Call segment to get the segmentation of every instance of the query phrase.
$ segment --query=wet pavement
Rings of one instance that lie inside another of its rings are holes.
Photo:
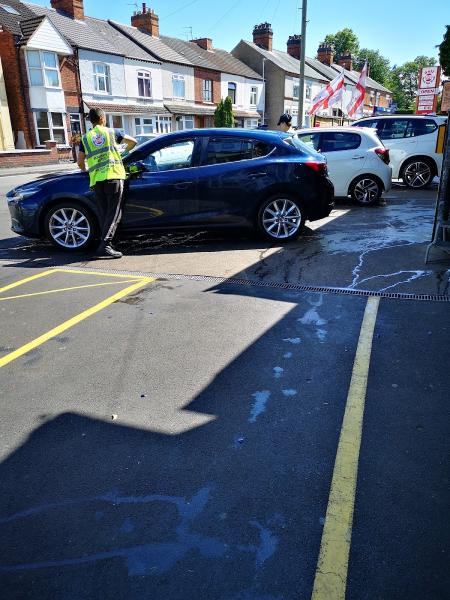
[[[449,504],[449,344],[448,261],[423,264],[425,248],[431,235],[435,190],[411,194],[398,187],[389,193],[387,206],[362,209],[340,204],[331,218],[308,227],[303,238],[283,248],[268,246],[249,236],[195,234],[142,236],[119,244],[128,255],[121,261],[91,260],[84,256],[69,257],[45,244],[12,237],[1,220],[0,349],[0,588],[5,599],[122,599],[301,600],[311,598],[330,498],[330,484],[336,470],[338,444],[354,374],[362,378],[358,355],[368,301],[358,290],[441,295],[433,301],[381,298],[367,362],[367,391],[358,399],[365,404],[352,530],[348,538],[347,600],[442,600],[448,592]],[[313,293],[294,288],[307,285],[325,290]],[[141,273],[167,274],[142,280]],[[336,286],[355,293],[337,293]]]

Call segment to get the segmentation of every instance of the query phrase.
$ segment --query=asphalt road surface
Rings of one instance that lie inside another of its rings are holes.
[[[428,239],[434,204],[433,191],[411,194],[398,187],[386,208],[360,209],[341,204],[332,218],[306,231],[306,238],[280,250],[249,238],[206,234],[150,236],[120,243],[129,254],[121,261],[95,261],[86,256],[68,257],[41,243],[27,241],[9,234],[4,204],[0,213],[0,324],[0,452],[0,586],[3,598],[284,600],[345,598],[353,600],[445,599],[449,589],[449,344],[448,265],[444,262],[423,266],[423,251]],[[388,298],[386,291],[417,295]],[[0,184],[4,189],[17,182],[6,178]]]

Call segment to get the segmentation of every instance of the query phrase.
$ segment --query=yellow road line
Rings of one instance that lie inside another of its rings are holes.
[[[15,282],[6,286],[2,288],[0,288],[0,293],[2,293],[9,290],[17,287],[40,278],[47,276],[55,272],[55,268],[26,278]]]
[[[334,468],[326,516],[311,600],[345,600],[349,553],[350,549],[354,506],[365,401],[373,337],[379,304],[379,298],[370,297],[367,302],[359,338],[340,436]]]
[[[62,333],[84,320],[102,310],[122,298],[155,280],[154,278],[141,278],[139,281],[109,297],[99,303],[66,321],[26,344],[14,351],[0,358],[0,368],[1,368],[34,349],[46,342],[50,339]]]
[[[99,287],[124,284],[135,282],[137,279],[130,279],[132,280],[127,280],[110,282],[106,282],[93,284],[89,284],[64,288],[49,290],[38,292],[31,293],[18,295],[14,296],[0,297],[0,302],[8,300],[12,300],[37,296],[69,291],[74,290],[78,290],[82,289]]]
[[[132,275],[128,274],[118,274],[105,272],[70,269],[56,268],[51,271],[53,272],[78,274],[85,275],[92,275],[102,277],[125,278],[129,278],[135,280],[149,279],[145,276]]]

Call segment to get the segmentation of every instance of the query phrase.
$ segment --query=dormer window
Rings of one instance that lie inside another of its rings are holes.
[[[27,50],[27,60],[30,83],[31,86],[52,87],[60,87],[60,79],[58,57],[56,53],[52,52],[36,50]]]
[[[105,64],[101,63],[94,63],[93,67],[94,69],[94,79],[95,91],[106,94],[111,94],[110,75],[109,66]]]

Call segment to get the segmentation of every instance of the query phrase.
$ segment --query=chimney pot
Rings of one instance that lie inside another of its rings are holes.
[[[144,1],[142,4],[142,12],[144,15],[147,11],[146,10],[146,4]]]
[[[159,37],[159,17],[155,13],[153,9],[148,10],[145,2],[142,5],[142,11],[135,11],[131,18],[131,25],[144,32],[150,35],[155,37]]]
[[[324,64],[330,66],[333,62],[334,49],[330,44],[322,43],[318,47],[317,59]]]
[[[298,60],[300,60],[301,42],[301,35],[296,34],[289,37],[287,43],[287,51],[289,55]]]
[[[265,22],[255,26],[253,30],[253,42],[260,47],[268,51],[272,51],[273,43],[273,32],[271,24],[267,22]]]

